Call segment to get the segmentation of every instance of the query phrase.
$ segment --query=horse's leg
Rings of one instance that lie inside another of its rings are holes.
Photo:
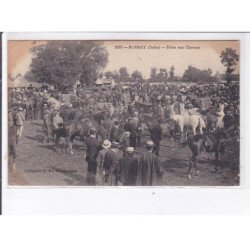
[[[183,126],[180,125],[179,127],[180,129],[180,138],[182,144],[183,142],[184,134],[184,130]]]
[[[189,166],[188,173],[187,171],[188,177],[190,180],[191,178],[191,172],[193,165],[195,169],[195,175],[199,174],[198,173],[197,168],[196,162],[197,164],[197,158],[199,150],[200,149],[196,147],[198,146],[194,146],[194,145],[190,147],[191,151],[192,151],[192,155],[191,160]]]
[[[69,146],[69,141],[68,137],[65,137],[63,143],[62,150],[63,154],[69,153],[69,148],[68,150]]]
[[[56,135],[55,142],[55,146],[56,152],[60,153],[61,155],[62,153],[59,147],[60,137],[57,133]]]
[[[76,135],[74,135],[70,137],[69,140],[68,145],[69,153],[72,154],[73,154],[73,143],[75,136]]]
[[[196,135],[196,127],[194,126],[193,125],[192,130],[193,136]]]
[[[200,123],[199,128],[199,134],[203,134],[202,125]]]
[[[187,141],[187,129],[185,126],[182,130],[181,135],[181,143],[182,143],[186,141]]]
[[[190,160],[189,167],[187,173],[188,179],[192,180],[190,179],[192,179],[191,174],[191,173],[193,166],[194,157],[193,154]]]
[[[200,116],[199,121],[198,127],[199,133],[199,134],[203,134],[203,130],[202,121],[201,122],[202,118]]]
[[[52,131],[52,142],[55,142],[55,133],[53,128]]]
[[[218,172],[216,171],[220,170],[219,163],[219,152],[217,149],[215,152],[215,167],[214,172]]]
[[[45,143],[47,138],[46,130],[44,128],[43,133],[43,143]]]
[[[199,172],[197,168],[197,155],[194,156],[194,160],[193,163],[194,161],[195,175],[197,176]]]
[[[48,127],[47,134],[48,132],[47,142],[49,142],[50,143],[52,139],[52,131],[50,127]]]
[[[189,165],[188,172],[187,173],[188,179],[191,179],[191,171],[193,166],[192,157],[191,158]]]
[[[169,133],[171,137],[170,139],[172,144],[171,148],[172,147],[173,149],[175,145],[176,135],[176,126],[174,122],[173,121],[169,130]]]

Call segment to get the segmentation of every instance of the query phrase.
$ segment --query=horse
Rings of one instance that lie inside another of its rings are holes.
[[[59,124],[59,129],[55,130],[55,137],[56,135],[55,143],[55,147],[57,152],[62,153],[59,147],[59,142],[61,137],[65,138],[65,142],[66,146],[65,149],[67,149],[68,153],[73,154],[72,148],[73,142],[76,136],[78,136],[82,139],[84,139],[84,137],[89,135],[90,128],[92,127],[96,129],[97,131],[97,136],[99,135],[100,136],[102,140],[104,140],[106,136],[106,132],[103,126],[97,122],[94,118],[87,117],[85,118],[80,120],[74,121],[76,120],[71,120],[66,123]],[[99,119],[103,119],[106,117],[104,116],[99,115],[98,117]]]
[[[224,115],[225,117],[224,108],[224,104],[219,104],[218,109],[217,111],[212,110],[214,109],[209,108],[205,110],[201,111],[202,116],[206,123],[207,129],[210,131],[214,131],[218,129],[220,129],[224,127]]]
[[[196,135],[196,131],[197,129],[199,130],[199,134],[203,134],[203,128],[207,127],[206,126],[204,121],[201,116],[197,115],[190,115],[186,109],[185,111],[184,105],[180,105],[180,114],[175,114],[173,104],[171,105],[169,105],[169,117],[171,121],[172,119],[172,123],[174,127],[171,128],[172,131],[176,131],[176,127],[178,127],[180,131],[181,135],[181,141],[183,141],[183,136],[185,140],[186,138],[187,140],[187,130],[190,129],[192,130],[193,135]],[[175,138],[175,133],[169,133],[172,134]]]
[[[15,172],[15,170],[16,164],[15,166],[16,160],[16,149],[18,141],[17,136],[17,130],[15,126],[9,126],[8,132],[8,136],[9,152],[9,157],[12,157],[13,163],[13,172]]]
[[[225,129],[217,130],[216,132],[212,132],[205,134],[200,134],[194,135],[190,140],[190,137],[187,143],[192,153],[192,156],[190,161],[188,170],[187,174],[189,179],[191,179],[191,171],[194,166],[195,170],[195,175],[198,175],[197,167],[196,162],[197,164],[197,158],[202,151],[204,150],[211,153],[215,153],[215,167],[214,172],[217,172],[222,169],[219,165],[219,159],[220,155],[223,155],[225,151],[227,141],[230,140],[231,136],[236,133],[238,132],[238,126],[232,124],[229,128]]]

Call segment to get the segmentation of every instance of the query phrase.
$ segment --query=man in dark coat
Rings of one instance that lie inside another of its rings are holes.
[[[152,141],[147,141],[146,145],[147,151],[146,153],[142,155],[139,162],[139,166],[138,170],[137,175],[136,185],[141,186],[153,186],[160,185],[160,181],[163,173],[160,167],[160,165],[157,157],[154,153],[153,155],[154,142]]]
[[[104,179],[104,184],[110,186],[115,186],[118,184],[117,173],[118,152],[119,143],[117,142],[113,142],[111,146],[111,149],[107,151],[104,158],[103,167],[105,172]]]
[[[162,129],[160,125],[160,121],[158,119],[157,121],[152,127],[150,133],[151,131],[151,138],[155,145],[154,149],[153,150],[154,153],[158,156],[159,156],[160,147],[160,143],[162,138]]]
[[[114,121],[114,124],[111,129],[110,136],[110,141],[113,142],[115,141],[118,142],[120,138],[119,138],[120,136],[119,123],[118,121]]]
[[[119,184],[125,186],[131,186],[135,185],[137,176],[137,173],[139,165],[138,158],[137,160],[134,156],[133,158],[134,148],[132,147],[127,147],[126,151],[126,155],[119,160],[117,171],[118,172],[118,176]]]
[[[137,131],[136,125],[132,122],[132,117],[129,117],[127,122],[126,122],[124,126],[124,130],[130,132],[130,146],[136,148]]]
[[[102,148],[97,139],[96,140],[97,131],[93,128],[91,128],[90,131],[90,136],[85,139],[85,142],[87,146],[86,158],[85,159],[88,165],[87,170],[87,183],[91,185],[95,185],[96,181],[97,160],[97,155],[98,157],[99,152]]]

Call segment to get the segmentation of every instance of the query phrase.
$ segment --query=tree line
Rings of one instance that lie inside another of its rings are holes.
[[[52,84],[57,87],[68,85],[73,85],[77,82],[88,84],[92,84],[96,82],[97,78],[105,76],[107,78],[111,78],[118,82],[142,82],[146,81],[153,82],[167,82],[171,81],[176,82],[180,81],[189,82],[212,82],[220,80],[225,80],[229,82],[238,78],[237,74],[234,74],[236,66],[239,60],[239,56],[235,50],[228,48],[221,52],[221,62],[225,67],[225,73],[220,75],[217,71],[214,75],[210,68],[206,69],[199,69],[191,65],[187,67],[182,76],[175,76],[175,67],[173,64],[169,69],[164,68],[151,67],[150,77],[146,80],[141,71],[136,70],[129,74],[127,67],[122,67],[118,70],[112,71],[104,71],[104,70],[108,63],[108,52],[101,41],[49,41],[46,44],[35,46],[30,51],[33,55],[31,64],[28,72],[26,73],[25,78],[30,81]]]

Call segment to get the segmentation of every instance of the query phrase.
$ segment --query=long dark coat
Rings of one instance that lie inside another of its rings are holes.
[[[139,166],[138,170],[137,177],[136,185],[141,186],[155,186],[160,185],[160,181],[162,174],[162,173],[157,156],[151,152],[147,151],[140,159]]]
[[[102,148],[99,143],[97,139],[93,137],[88,137],[84,139],[87,146],[86,159],[85,159],[88,164],[88,170],[94,172],[94,173],[96,172],[97,164],[97,157],[99,153],[99,152]]]
[[[137,159],[133,157],[126,156],[122,158],[121,158],[118,164],[118,168],[117,173],[118,171],[119,180],[122,184],[127,186],[134,185],[135,185],[137,176],[137,173],[139,165],[138,159]]]

